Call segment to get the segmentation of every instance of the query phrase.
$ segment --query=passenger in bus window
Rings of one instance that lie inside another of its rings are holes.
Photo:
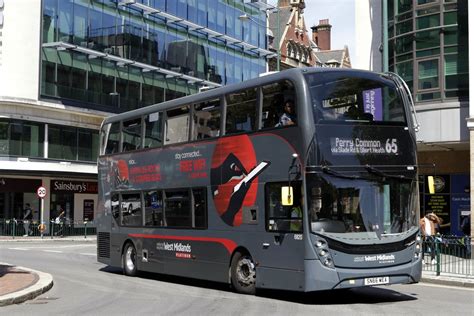
[[[296,120],[294,103],[292,100],[289,100],[285,101],[283,110],[284,112],[280,117],[278,124],[276,124],[276,127],[280,127],[294,125],[296,124]]]

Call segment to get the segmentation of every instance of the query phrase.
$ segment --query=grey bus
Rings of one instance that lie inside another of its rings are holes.
[[[230,283],[237,292],[252,294],[257,288],[299,291],[311,291],[418,282],[421,276],[421,242],[418,229],[419,207],[415,132],[416,119],[409,89],[397,75],[355,70],[305,68],[288,70],[127,112],[106,118],[101,127],[100,155],[98,162],[99,204],[97,217],[98,261],[114,267],[121,267],[126,275],[133,276],[142,271]]]

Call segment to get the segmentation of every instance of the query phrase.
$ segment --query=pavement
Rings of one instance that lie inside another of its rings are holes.
[[[0,262],[0,307],[12,304],[18,304],[33,299],[46,292],[53,287],[53,278],[51,274],[46,273],[28,268],[19,266],[15,266],[7,263]],[[31,242],[40,243],[46,241],[53,241],[57,242],[70,241],[82,241],[96,242],[96,236],[88,236],[85,240],[84,236],[70,237],[63,237],[65,238],[56,237],[52,240],[49,236],[39,237],[16,237],[0,236],[0,242]]]
[[[50,274],[34,270],[24,267],[16,266],[0,262],[0,306],[14,304],[18,304],[35,298],[51,289],[53,285],[53,278]],[[474,275],[458,275],[444,273],[436,277],[436,273],[431,271],[423,271],[421,283],[427,283],[466,288],[474,288]],[[50,239],[48,236],[42,239],[38,237],[17,237],[16,239],[0,237],[0,242],[40,242],[48,240],[59,241],[82,241],[87,240],[92,242],[96,240],[96,236],[89,236],[85,240],[83,236],[81,237],[70,237]]]

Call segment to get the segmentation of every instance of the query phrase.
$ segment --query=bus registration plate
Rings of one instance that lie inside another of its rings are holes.
[[[365,278],[364,280],[364,284],[367,285],[375,285],[388,284],[389,282],[389,277],[387,276],[383,276],[385,277],[381,277]]]

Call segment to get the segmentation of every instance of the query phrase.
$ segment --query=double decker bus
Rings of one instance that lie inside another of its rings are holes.
[[[421,242],[418,229],[419,211],[414,109],[409,90],[397,75],[354,70],[306,68],[289,70],[135,110],[106,118],[101,128],[100,156],[98,161],[99,207],[97,217],[98,261],[111,266],[122,267],[126,275],[133,276],[142,271],[230,283],[237,292],[252,294],[257,288],[312,291],[390,284],[419,282],[421,275]],[[294,110],[284,109],[287,104],[294,104]]]

